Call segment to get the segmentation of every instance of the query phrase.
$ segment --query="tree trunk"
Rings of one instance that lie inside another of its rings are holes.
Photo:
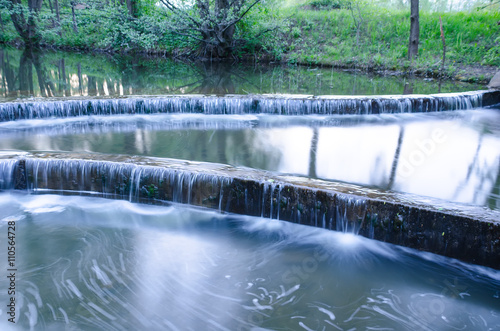
[[[49,5],[52,16],[54,14],[54,10],[53,8],[52,1],[50,0],[48,0]],[[52,24],[52,28],[57,28],[58,25],[57,24],[53,17],[51,18]]]
[[[39,42],[41,38],[36,25],[37,21],[38,14],[41,9],[42,4],[43,0],[28,0],[28,6],[30,14],[28,20],[28,30],[29,42],[29,46],[38,46]]]
[[[2,33],[3,34],[5,34],[5,31],[3,19],[1,13],[0,14],[0,25]]]
[[[443,26],[441,16],[439,18],[440,26],[440,30],[443,47],[443,53],[441,71],[441,76],[443,75],[445,63],[446,53],[446,44],[445,39]]]
[[[74,2],[71,2],[72,15],[73,25],[73,29],[74,33],[78,33],[78,29],[77,25],[75,11],[75,7],[74,9],[75,5]]]
[[[59,5],[58,0],[54,0],[54,4],[56,15],[57,25],[58,31],[58,35],[60,36],[62,35],[60,19]]]
[[[235,6],[234,1],[231,5],[228,0],[216,0],[214,6],[215,13],[210,13],[210,4],[205,0],[197,0],[196,4],[203,22],[200,29],[203,41],[203,53],[211,58],[224,58],[231,55],[234,41],[235,25],[226,23],[229,21],[228,16],[231,12],[231,6]]]
[[[137,18],[137,0],[126,0],[127,8],[130,16],[134,18]]]
[[[78,62],[77,69],[79,85],[79,95],[82,96],[83,96],[83,82],[81,68],[81,64],[79,63]]]
[[[15,70],[14,70],[13,66],[10,65],[8,53],[6,50],[2,51],[4,55],[2,63],[3,73],[2,77],[4,82],[5,90],[5,95],[8,97],[16,97],[17,95],[16,84],[17,79]]]
[[[418,55],[419,33],[419,0],[411,0],[410,31],[410,35],[408,53],[408,58],[411,60]]]
[[[394,157],[393,162],[391,167],[391,171],[388,183],[386,189],[390,190],[392,189],[395,182],[400,155],[404,136],[404,127],[402,126],[401,125],[400,129],[397,146]]]
[[[31,53],[29,49],[25,49],[20,59],[19,70],[18,79],[19,77],[19,87],[20,95],[25,96],[33,95],[33,81],[32,68]]]
[[[90,75],[88,77],[88,96],[96,96],[97,94],[97,81],[95,77]]]
[[[6,97],[8,92],[5,76],[5,72],[4,67],[5,69],[4,58],[4,52],[1,48],[0,51],[0,55],[1,71],[0,71],[2,78],[2,88],[4,92],[3,96]]]
[[[49,6],[51,13],[52,15],[53,13],[53,9],[52,2],[49,0],[48,0]]]
[[[25,43],[27,48],[38,47],[40,39],[40,35],[37,28],[36,21],[40,10],[42,5],[42,0],[28,0],[28,18],[25,17],[23,11],[18,10],[23,6],[21,0],[10,0],[8,3],[8,8],[11,12],[11,18],[15,28],[18,33],[21,37]]]
[[[228,25],[222,25],[221,40],[222,42],[220,43],[219,50],[220,57],[227,57],[231,55],[234,41],[235,25],[233,24]],[[224,17],[228,17],[228,11],[231,6],[228,0],[218,0],[217,2],[220,11],[223,11]]]
[[[219,48],[222,56],[223,57],[229,56],[232,52],[232,48],[234,39],[235,28],[234,23],[230,25],[221,25],[222,29],[221,34],[221,43]],[[225,18],[228,16],[228,11],[231,5],[228,0],[218,0],[216,1],[218,8],[218,10],[222,13]]]
[[[41,54],[36,51],[32,51],[32,62],[34,67],[38,78],[38,82],[43,96],[52,97],[54,96],[55,86],[54,88],[53,82],[51,82],[47,74],[46,69],[43,63]]]
[[[58,0],[54,0],[54,4],[56,15],[57,22],[60,24],[60,18],[59,5]]]
[[[169,24],[169,29],[181,36],[190,37],[198,42],[196,51],[193,49],[183,54],[187,54],[191,55],[196,54],[201,57],[208,58],[226,58],[232,55],[235,44],[235,25],[243,19],[252,8],[258,4],[262,0],[194,0],[194,10],[198,12],[193,17],[191,13],[183,8],[178,7],[175,0],[160,0],[174,15],[177,19],[175,24]]]
[[[317,165],[316,167],[317,161],[317,150],[318,146],[319,132],[318,128],[314,128],[313,131],[313,136],[311,142],[309,161],[309,165],[308,176],[312,178],[317,178]]]

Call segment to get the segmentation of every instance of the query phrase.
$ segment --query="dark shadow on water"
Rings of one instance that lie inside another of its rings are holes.
[[[231,65],[224,63],[217,62],[213,63],[209,62],[200,62],[193,66],[201,79],[179,88],[187,88],[187,93],[200,94],[215,94],[219,95],[232,94],[236,93],[235,85],[233,81],[233,77],[235,74]]]

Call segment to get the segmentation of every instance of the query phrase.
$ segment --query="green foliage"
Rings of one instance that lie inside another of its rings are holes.
[[[340,0],[310,0],[305,4],[311,7],[312,9],[321,10],[327,10],[340,9],[344,7],[349,4],[349,2]]]
[[[496,40],[495,38],[495,43],[487,52],[482,62],[483,64],[492,65],[498,65],[500,57],[500,38],[499,36]]]
[[[151,16],[142,16],[136,19],[132,19],[127,15],[126,10],[122,9],[116,14],[114,21],[107,21],[103,28],[105,31],[105,38],[98,45],[103,48],[110,47],[114,49],[137,49],[150,50],[155,48],[160,41],[165,30],[165,26],[157,17]]]
[[[378,69],[387,69],[425,71],[440,70],[443,48],[440,34],[439,17],[442,16],[447,49],[447,64],[455,68],[461,65],[473,65],[478,64],[500,66],[499,46],[500,26],[496,24],[500,19],[500,13],[495,11],[484,11],[440,13],[420,12],[420,42],[419,55],[411,64],[407,59],[407,53],[409,33],[409,10],[402,11],[390,10],[378,7],[374,8],[361,0],[355,0],[352,7],[329,11],[305,10],[300,6],[289,8],[284,14],[290,16],[291,27],[286,37],[288,47],[284,57],[291,63],[315,64]]]
[[[260,55],[269,55],[274,59],[281,59],[285,49],[285,44],[284,30],[288,28],[288,24],[281,16],[276,3],[268,2],[265,4],[258,4],[245,18],[236,25],[236,30],[237,48],[235,54],[240,57],[248,54],[258,58]]]
[[[420,14],[420,44],[418,57],[411,63],[407,60],[407,49],[409,34],[409,8],[392,6],[400,0],[313,0],[286,7],[274,0],[270,0],[257,4],[236,26],[234,55],[241,57],[251,56],[257,60],[261,58],[297,63],[380,69],[417,70],[438,70],[441,66],[442,50],[438,17],[442,17],[447,49],[446,64],[450,72],[463,65],[483,65],[500,66],[500,12],[494,7],[490,6],[485,9],[442,13],[424,10]],[[123,51],[159,52],[171,54],[179,54],[196,46],[197,40],[169,30],[169,26],[176,23],[175,17],[153,0],[138,1],[138,16],[131,18],[126,7],[118,1],[85,0],[86,8],[75,10],[77,31],[74,30],[71,6],[68,0],[60,1],[60,23],[46,1],[36,19],[39,27],[42,44],[58,47]],[[6,0],[0,0],[1,29],[0,34],[0,43],[9,43],[20,39],[12,23]],[[435,10],[440,8],[421,1],[425,7]],[[187,14],[194,14],[193,7],[186,6]],[[17,6],[15,10],[26,12],[26,6]],[[401,8],[405,10],[395,10],[386,8]]]

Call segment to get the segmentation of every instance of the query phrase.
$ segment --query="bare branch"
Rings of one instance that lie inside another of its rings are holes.
[[[199,56],[207,55],[211,57],[225,57],[230,56],[235,46],[235,25],[243,19],[261,0],[194,0],[194,8],[189,8],[176,5],[176,0],[159,0],[172,14],[170,20],[167,24],[169,30],[174,34],[198,41],[202,44],[201,48],[197,54]],[[262,31],[258,36],[272,30],[267,31]]]
[[[262,0],[256,0],[243,12],[238,19],[234,20],[227,25],[222,32],[226,31],[228,28],[242,20],[251,9]]]
[[[257,38],[264,34],[268,33],[269,32],[275,31],[279,29],[279,26],[275,26],[275,27],[268,29],[267,29],[263,31],[258,33],[254,38]]]
[[[168,0],[160,0],[169,10],[181,16],[185,19],[191,21],[194,26],[188,23],[187,22],[188,26],[189,26],[194,28],[195,26],[197,27],[201,26],[201,22],[198,21],[193,18],[192,16],[188,15],[183,11],[176,7]]]

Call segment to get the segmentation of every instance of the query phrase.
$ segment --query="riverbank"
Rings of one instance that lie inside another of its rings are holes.
[[[253,12],[239,25],[236,33],[238,42],[231,61],[289,64],[311,67],[329,67],[354,70],[392,76],[417,76],[432,79],[450,79],[460,81],[487,84],[500,67],[500,12],[493,10],[476,10],[468,12],[455,12],[441,13],[420,11],[420,44],[418,56],[412,61],[407,60],[407,49],[410,19],[408,10],[390,10],[372,5],[328,6],[313,7],[310,1],[293,4],[283,7],[268,4]],[[43,48],[63,50],[72,52],[133,53],[151,56],[182,58],[182,54],[188,49],[195,47],[195,42],[174,36],[166,30],[163,22],[166,18],[158,16],[142,16],[133,23],[122,25],[119,29],[110,22],[98,25],[88,17],[103,15],[97,8],[80,10],[76,14],[77,30],[63,22],[58,31],[54,30],[52,22],[41,34],[41,44]],[[0,42],[22,48],[22,43],[13,26],[3,15],[4,27]],[[442,20],[446,46],[445,58],[443,63],[443,45],[440,33],[439,19]],[[61,8],[61,16],[70,15]]]
[[[356,7],[351,10],[347,8],[332,10],[314,10],[301,4],[284,10],[283,14],[289,17],[289,32],[283,35],[284,44],[283,61],[309,65],[323,65],[344,68],[351,68],[391,75],[414,75],[435,78],[441,77],[463,81],[487,84],[500,67],[500,13],[489,11],[438,13],[420,12],[420,37],[419,54],[412,62],[407,59],[408,40],[410,20],[408,11],[383,10],[375,11],[370,7]],[[443,48],[439,21],[441,17],[446,46],[446,51],[443,67]]]
[[[413,68],[399,67],[386,67],[369,63],[352,63],[349,61],[344,62],[340,61],[330,62],[292,61],[291,57],[295,55],[293,53],[285,55],[278,60],[269,56],[268,54],[262,54],[258,57],[248,56],[239,57],[237,62],[246,65],[257,63],[267,65],[288,65],[310,68],[320,68],[325,69],[329,68],[355,72],[372,74],[383,77],[391,76],[408,78],[415,77],[423,78],[431,80],[445,80],[484,85],[487,85],[495,74],[500,70],[497,66],[457,64],[448,67],[448,72],[444,74],[439,68],[421,66]],[[127,50],[96,49],[88,47],[55,47],[51,45],[41,45],[41,51],[61,51],[75,54],[90,55],[95,54],[113,56],[119,55],[124,56],[139,55],[145,58],[154,59],[168,58],[174,61],[177,59],[171,57],[173,56],[164,50],[150,50],[146,51],[137,49]],[[19,42],[3,44],[3,45],[20,50],[25,46]]]

